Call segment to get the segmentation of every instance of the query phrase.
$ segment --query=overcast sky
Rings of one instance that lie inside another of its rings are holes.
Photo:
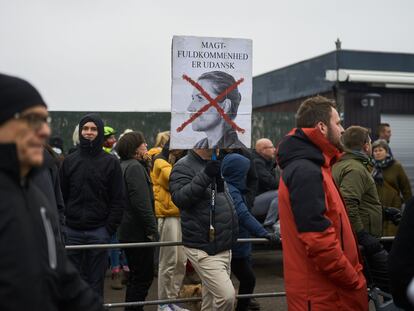
[[[257,75],[331,51],[335,48],[334,42],[338,36],[344,49],[406,52],[414,53],[413,25],[414,1],[356,0],[339,1],[335,0],[291,0],[287,1],[265,0],[211,0],[207,1],[187,0],[154,0],[150,1],[130,0],[0,0],[0,72],[21,76],[29,80],[39,89],[49,105],[50,110],[89,111],[169,111],[171,87],[171,40],[173,35],[185,35],[246,38],[253,39],[253,74]]]

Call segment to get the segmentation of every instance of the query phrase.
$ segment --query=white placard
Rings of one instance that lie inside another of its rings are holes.
[[[182,36],[174,36],[172,43],[172,90],[171,119],[171,136],[170,149],[176,149],[239,148],[245,146],[250,148],[251,140],[252,83],[252,41],[248,39],[218,38]]]

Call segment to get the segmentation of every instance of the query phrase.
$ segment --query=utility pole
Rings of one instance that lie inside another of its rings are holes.
[[[342,43],[340,39],[339,40],[339,36],[335,42],[336,50],[335,58],[336,64],[336,80],[334,88],[335,100],[338,106],[338,110],[342,119],[344,117],[343,96],[340,95],[339,84],[339,75],[340,63],[339,65],[341,47]]]

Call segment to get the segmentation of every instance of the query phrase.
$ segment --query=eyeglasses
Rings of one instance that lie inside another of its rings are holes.
[[[52,120],[51,116],[46,116],[34,113],[23,115],[19,113],[14,114],[14,119],[18,120],[22,120],[26,121],[31,128],[35,130],[39,130],[46,122],[49,126]]]

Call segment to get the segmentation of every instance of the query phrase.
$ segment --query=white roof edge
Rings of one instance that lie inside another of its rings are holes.
[[[346,82],[344,81],[353,82],[379,83],[392,84],[414,84],[414,72],[404,72],[382,71],[363,70],[343,69],[337,70],[326,70],[325,78],[329,81],[333,81]]]

